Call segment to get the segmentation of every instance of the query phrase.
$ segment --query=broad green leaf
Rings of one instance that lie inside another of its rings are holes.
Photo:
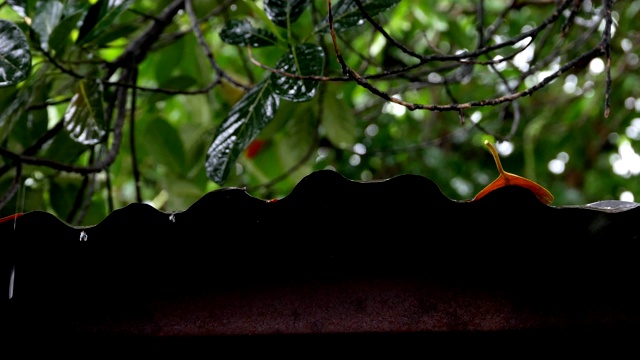
[[[77,28],[78,24],[84,15],[84,11],[78,11],[68,16],[63,18],[53,30],[50,35],[48,42],[50,49],[56,53],[61,53],[69,42],[71,32]]]
[[[333,19],[333,25],[336,32],[338,32],[366,23],[366,18],[361,12],[354,0],[341,0],[332,7]],[[367,13],[372,17],[377,15],[385,11],[399,3],[401,0],[362,0],[361,2]],[[323,21],[319,23],[315,30],[317,32],[324,32],[329,31],[328,15]]]
[[[253,27],[247,20],[232,19],[222,28],[219,34],[222,41],[228,44],[243,46],[249,45],[253,47],[260,47],[271,46],[277,43],[277,37],[272,33],[267,30]]]
[[[324,62],[324,53],[321,47],[313,44],[302,44],[294,46],[290,53],[284,55],[276,64],[276,69],[290,74],[306,76],[314,75],[318,76],[322,75]],[[274,72],[270,75],[273,92],[284,99],[294,102],[301,102],[310,100],[315,94],[319,82],[314,80],[302,80],[282,75]]]
[[[129,7],[134,0],[99,0],[90,7],[88,12],[80,29],[79,35],[76,41],[76,44],[83,45],[93,40],[102,34],[104,31],[113,26],[115,19]]]
[[[0,113],[0,142],[4,141],[11,131],[16,121],[17,121],[24,110],[28,101],[29,95],[26,90],[22,91],[19,91],[15,99],[8,104]]]
[[[336,90],[330,86],[327,91],[327,96],[323,96],[323,111],[322,124],[327,137],[332,144],[341,149],[352,147],[356,142],[356,119],[353,115],[352,110],[343,99],[328,94],[334,94]]]
[[[49,119],[46,107],[39,109],[31,109],[27,111],[26,109],[17,112],[19,116],[12,128],[10,134],[10,140],[20,143],[23,149],[29,147],[41,136],[47,131]],[[31,78],[29,86],[32,90],[30,95],[29,104],[37,103],[41,103],[47,100],[47,94],[46,90],[49,84],[43,79],[34,85]]]
[[[24,147],[30,146],[33,142],[47,130],[48,120],[47,110],[43,108],[39,109],[28,109],[27,107],[32,104],[40,104],[47,100],[50,87],[50,77],[48,76],[50,67],[46,64],[41,64],[35,72],[19,87],[10,87],[0,88],[0,134],[0,142],[7,137],[11,141],[19,143]]]
[[[171,84],[171,80],[181,69],[185,64],[184,57],[180,56],[174,56],[174,54],[182,54],[192,50],[188,45],[193,44],[186,37],[182,37],[149,54],[146,59],[141,65],[140,72],[145,72],[145,67],[148,66],[149,68],[148,72],[155,77],[155,81],[160,88],[163,88]],[[186,87],[181,89],[188,89]]]
[[[78,90],[71,100],[64,116],[64,125],[73,140],[85,145],[94,145],[100,142],[105,134],[105,122],[103,104],[103,92],[101,84],[98,80],[81,80],[78,84]]]
[[[264,8],[267,15],[271,21],[281,27],[287,28],[289,24],[293,23],[297,20],[307,7],[309,4],[309,0],[264,0]]]
[[[177,75],[171,77],[159,84],[159,88],[169,90],[187,90],[191,87],[197,84],[197,80],[190,76],[186,75]],[[160,92],[156,92],[151,95],[147,101],[147,103],[151,104],[168,99],[175,95]]]
[[[53,0],[55,1],[38,1],[36,5],[36,14],[32,26],[33,30],[38,34],[40,45],[45,51],[49,51],[49,39],[51,34],[60,21],[62,15],[63,7],[63,3]]]
[[[185,170],[186,161],[183,144],[177,130],[163,118],[156,117],[149,122],[140,135],[143,145],[147,150],[149,154],[153,157],[154,162],[165,164],[172,172],[179,174],[184,174]]]
[[[79,184],[74,179],[62,178],[50,182],[49,189],[49,199],[51,207],[58,217],[62,219],[66,219],[73,208],[74,204],[74,200],[80,188]]]
[[[135,32],[140,28],[136,24],[128,23],[119,23],[111,26],[105,29],[97,36],[90,42],[99,47],[108,47],[108,44],[119,39],[123,38],[129,40],[134,32]]]
[[[266,79],[247,92],[232,108],[227,116],[217,130],[214,140],[207,152],[206,167],[208,177],[221,186],[227,178],[237,158],[242,151],[274,117],[279,105],[279,98],[272,92],[269,79]]]
[[[0,18],[0,87],[9,86],[14,85],[24,80],[28,77],[31,67],[31,52],[25,35],[15,23],[5,20]]]
[[[313,102],[307,102],[303,104],[296,104],[294,110],[290,116],[291,118],[284,127],[283,131],[280,135],[277,148],[281,161],[286,168],[290,168],[299,162],[307,153],[314,144],[314,138],[317,131],[317,103]],[[316,156],[312,156],[309,160],[314,161]]]
[[[60,162],[71,163],[75,162],[81,154],[87,150],[87,147],[71,139],[70,135],[64,131],[55,136],[46,150],[46,158]]]

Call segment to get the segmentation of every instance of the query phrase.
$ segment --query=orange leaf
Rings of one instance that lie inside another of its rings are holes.
[[[478,193],[471,201],[477,200],[483,197],[492,191],[508,185],[520,186],[531,190],[540,201],[547,205],[552,203],[554,199],[553,195],[546,189],[540,185],[526,178],[504,171],[501,164],[497,151],[489,141],[485,141],[485,143],[489,148],[495,160],[500,176]]]

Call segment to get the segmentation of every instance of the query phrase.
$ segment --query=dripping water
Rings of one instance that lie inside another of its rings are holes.
[[[14,214],[24,213],[24,207],[26,195],[26,187],[28,179],[23,182],[20,178],[20,183],[16,200],[16,205]],[[13,264],[11,270],[9,281],[8,298],[10,301],[14,295],[15,282],[16,266],[17,265]],[[14,239],[16,239],[17,227],[17,220],[19,216],[15,216],[13,220],[13,227]]]
[[[10,301],[13,297],[14,284],[15,274],[15,265],[13,265],[11,270],[9,282],[9,292],[8,297]]]

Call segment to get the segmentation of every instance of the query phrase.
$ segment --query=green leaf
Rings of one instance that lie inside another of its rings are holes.
[[[84,11],[77,11],[77,12],[69,16],[63,18],[53,30],[50,35],[48,42],[50,49],[56,53],[61,53],[69,42],[71,32],[77,28],[78,24],[84,15]]]
[[[31,52],[25,35],[15,23],[0,18],[0,87],[11,86],[16,84],[24,80],[28,77],[31,67]]]
[[[25,109],[29,96],[27,90],[21,89],[25,91],[19,91],[16,97],[9,105],[4,108],[0,114],[0,143],[8,136],[12,129],[15,123]]]
[[[186,158],[182,141],[176,129],[163,118],[156,117],[149,122],[140,135],[143,144],[150,155],[154,158],[154,162],[165,164],[172,172],[183,175],[185,172]]]
[[[276,65],[276,69],[291,74],[306,76],[314,75],[318,76],[322,75],[324,62],[324,53],[321,47],[313,44],[302,44],[294,46],[291,52],[280,58]],[[272,88],[276,94],[286,100],[294,102],[301,102],[310,100],[315,94],[319,82],[314,80],[302,80],[291,77],[284,76],[275,72],[270,75]]]
[[[247,20],[233,19],[228,22],[225,25],[219,33],[221,40],[228,44],[243,46],[249,45],[253,47],[260,47],[271,46],[277,43],[277,37],[272,33],[264,29],[255,28]]]
[[[279,157],[286,169],[295,166],[306,154],[309,150],[309,147],[313,145],[317,130],[317,104],[314,102],[309,102],[302,104],[296,104],[290,115],[290,120],[284,127],[280,140],[277,145]],[[312,156],[309,160],[314,161],[316,157]]]
[[[40,45],[45,51],[49,51],[49,39],[51,34],[60,21],[62,15],[63,5],[60,1],[38,1],[36,5],[36,14],[32,26],[33,30],[38,34]]]
[[[354,0],[341,0],[332,7],[333,17],[333,23],[335,31],[338,32],[366,23],[366,20]],[[385,11],[399,3],[401,0],[362,0],[361,2],[366,12],[372,17],[373,17]],[[329,20],[327,16],[323,21],[319,23],[315,30],[317,32],[325,32],[329,31]]]
[[[78,90],[71,100],[64,116],[64,125],[73,140],[84,145],[94,145],[100,142],[105,134],[105,122],[103,104],[103,92],[101,84],[98,80],[81,80],[78,85]]]
[[[193,86],[197,84],[197,80],[190,76],[186,75],[177,75],[171,77],[159,84],[159,88],[169,90],[187,90]],[[159,101],[163,101],[175,95],[166,93],[158,92],[153,92],[147,101],[150,105]]]
[[[79,184],[73,179],[68,178],[64,178],[51,181],[49,187],[49,198],[50,204],[53,210],[59,218],[63,219],[67,218],[74,205],[74,200],[80,188]]]
[[[88,149],[83,145],[71,139],[68,133],[63,132],[56,135],[47,147],[45,157],[52,160],[68,163],[72,163],[76,161],[80,155]]]
[[[83,45],[93,40],[100,35],[107,29],[113,26],[115,19],[129,7],[133,1],[131,0],[99,0],[90,7],[81,27],[76,42],[77,45]]]
[[[343,99],[335,96],[331,96],[328,94],[334,94],[336,89],[331,90],[331,86],[327,91],[327,96],[323,96],[323,111],[322,124],[326,133],[326,136],[331,143],[337,147],[343,149],[352,147],[356,142],[356,119],[353,115],[352,110]]]
[[[217,130],[214,140],[207,152],[206,168],[208,177],[221,186],[227,178],[237,158],[242,151],[274,117],[279,105],[279,98],[272,92],[269,79],[266,79],[247,92],[232,108],[227,116]]]
[[[309,0],[264,0],[264,9],[269,19],[277,25],[281,27],[287,28],[290,23],[294,23],[300,16],[302,14],[309,4]]]

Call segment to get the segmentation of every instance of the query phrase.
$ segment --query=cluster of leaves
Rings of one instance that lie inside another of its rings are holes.
[[[609,159],[625,136],[619,128],[630,125],[634,117],[629,98],[638,66],[631,55],[636,46],[631,25],[639,0],[617,10],[609,0],[597,6],[589,1],[534,2],[470,1],[423,2],[415,0],[224,0],[141,0],[53,1],[9,0],[0,9],[0,215],[39,209],[50,211],[73,224],[94,224],[115,208],[133,201],[146,201],[163,210],[183,210],[202,195],[221,186],[244,186],[254,195],[265,198],[286,196],[302,177],[315,170],[330,167],[355,180],[382,179],[404,173],[421,174],[434,180],[451,198],[470,198],[497,174],[482,144],[488,139],[513,145],[513,153],[503,161],[506,168],[547,186],[560,204],[616,197],[624,190],[640,193],[640,187],[611,172]],[[559,175],[548,172],[547,164],[562,155],[570,154],[567,170]],[[592,61],[604,59],[606,71],[588,71]],[[613,42],[612,28],[623,41]],[[607,123],[601,115],[612,110]],[[619,87],[611,86],[623,73]]]

